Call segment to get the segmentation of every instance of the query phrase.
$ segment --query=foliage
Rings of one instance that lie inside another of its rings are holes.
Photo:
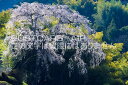
[[[110,0],[112,1],[110,2],[101,1],[97,2],[97,12],[94,16],[95,20],[95,25],[94,25],[98,31],[101,31],[106,30],[112,21],[113,19],[113,23],[114,22],[117,29],[118,29],[124,26],[128,26],[127,25],[126,21],[128,17],[127,18],[128,13],[126,9],[127,9],[127,6],[123,5],[121,5],[123,4],[119,1]],[[100,4],[101,3],[103,4]]]
[[[13,85],[8,83],[9,82],[4,81],[0,81],[0,85]]]
[[[128,52],[122,53],[121,52],[123,48],[123,43],[116,43],[112,45],[111,43],[111,45],[104,42],[102,42],[102,48],[105,54],[106,54],[106,58],[104,62],[101,62],[103,63],[99,66],[93,69],[91,67],[89,74],[89,78],[88,85],[122,85],[127,84],[128,76],[128,67],[127,69],[128,63]],[[98,38],[101,39],[103,35],[101,37],[101,32],[97,32],[99,33],[93,34],[93,36],[96,36],[96,35],[100,37]],[[95,40],[96,40],[95,37],[93,37],[94,39]],[[92,80],[94,81],[91,81]]]
[[[125,1],[115,0],[97,0],[99,1],[93,0],[70,0],[66,1],[68,0],[64,0],[60,3],[63,4],[65,4],[70,6],[72,8],[76,10],[81,14],[87,17],[88,17],[88,18],[92,23],[94,29],[99,32],[103,31],[104,37],[103,35],[103,40],[110,44],[111,43],[124,43],[124,46],[123,51],[127,51],[128,49],[127,40],[128,42],[127,37],[127,32],[128,34],[127,30],[122,31],[124,30],[121,28],[126,28],[128,24],[127,22],[128,18],[128,5],[126,4],[122,3]],[[128,1],[124,2],[126,3]]]
[[[99,42],[100,44],[102,42],[103,34],[103,32],[96,32],[96,33],[89,36],[90,38],[94,40]]]
[[[23,85],[29,85],[27,83],[23,82]]]
[[[122,51],[123,44],[121,43],[115,43],[114,45],[110,45],[108,44],[102,43],[102,47],[104,52],[105,52],[106,56],[106,61],[112,61],[113,59],[113,57],[118,56],[120,56],[120,51]]]
[[[92,0],[61,0],[63,1],[59,0],[58,1],[58,3],[61,4],[65,4],[78,11],[80,14],[86,16],[92,23],[94,20],[95,19],[91,16],[95,13],[96,13],[95,6],[96,5],[94,1]]]
[[[104,34],[103,39],[105,41],[109,43],[124,43],[124,47],[126,52],[127,50],[127,42],[124,41],[127,41],[126,37],[122,39],[121,36],[125,36],[127,35],[127,31],[126,29],[123,35],[122,33],[123,29],[121,32],[121,29],[125,27],[126,28],[128,24],[127,22],[128,16],[128,6],[121,3],[123,2],[114,0],[109,1],[99,0],[97,3],[96,9],[97,11],[98,12],[93,15],[94,19],[94,28],[98,31],[103,31]]]
[[[95,68],[90,68],[88,71],[88,80],[87,85],[124,85],[124,84],[128,85],[128,52],[122,53],[123,46],[123,42],[126,49],[125,51],[127,51],[128,47],[127,43],[128,27],[128,22],[127,24],[128,16],[128,5],[126,5],[122,4],[122,2],[115,0],[106,0],[108,1],[103,0],[99,0],[96,2],[92,0],[43,0],[37,0],[38,2],[47,3],[56,3],[69,5],[72,8],[76,10],[81,14],[87,17],[92,22],[93,28],[95,28],[98,32],[89,36],[93,40],[98,42],[102,44],[102,49],[106,55],[106,60],[103,61],[100,65]],[[6,51],[8,51],[7,46],[3,43],[4,41],[3,40],[6,34],[10,35],[15,34],[15,29],[17,29],[21,27],[21,23],[26,23],[24,27],[31,28],[35,25],[31,24],[27,24],[26,21],[22,22],[15,22],[13,23],[14,25],[12,29],[11,23],[8,23],[7,26],[10,29],[5,30],[5,23],[9,20],[10,16],[10,11],[3,11],[0,15],[0,39],[1,37],[0,44],[0,54],[4,63],[4,67],[11,67],[11,63],[12,63],[10,55],[6,56],[6,58],[3,54],[4,50],[6,55]],[[67,20],[65,25],[64,23],[63,25],[64,31],[65,29],[67,34],[68,33],[76,35],[80,35],[80,33],[88,34],[88,30],[83,28],[86,28],[83,24],[79,25],[78,24],[79,23],[71,24],[71,22]],[[37,22],[43,29],[41,29],[49,34],[51,30],[52,29],[60,24],[65,22],[61,22],[61,19],[58,19],[53,16],[51,17],[46,17],[47,20],[51,20],[51,21],[44,24]],[[102,41],[106,41],[109,43],[116,43],[111,45]],[[71,29],[75,29],[75,31],[76,32],[71,33]],[[76,30],[76,26],[77,25],[81,28]],[[32,2],[36,0],[27,0],[28,2]],[[78,77],[76,73],[72,74],[76,77]],[[62,65],[63,70],[66,71],[64,66]],[[52,69],[53,74],[54,74],[55,69]],[[40,13],[38,9],[38,12],[36,9],[37,13]],[[83,32],[78,33],[79,30]],[[57,78],[53,79],[56,81],[55,79],[59,79],[61,78]],[[60,14],[67,15],[65,14],[64,14],[60,12]],[[24,82],[23,85],[27,85]],[[65,72],[64,76],[67,75]],[[83,17],[79,19],[80,21]],[[65,9],[67,10],[66,7],[65,5]],[[29,20],[31,21],[35,20],[33,19],[34,20]],[[75,64],[77,64],[78,63],[73,63]],[[34,67],[30,68],[33,69],[33,68]],[[59,73],[57,72],[55,72],[55,73]],[[31,75],[28,76],[31,77]],[[66,81],[70,82],[67,80],[66,80]],[[31,8],[34,6],[30,7]],[[73,62],[73,58],[72,61]]]
[[[8,11],[4,11],[0,12],[0,39],[5,37],[6,33],[5,25],[8,21],[10,18],[10,10],[6,10]]]
[[[2,11],[0,14],[0,55],[2,62],[5,62],[2,64],[4,68],[10,67],[9,66],[10,61],[11,63],[10,58],[9,56],[4,56],[9,54],[6,53],[8,49],[7,50],[7,45],[4,43],[4,39],[7,31],[6,30],[5,25],[6,27],[6,24],[10,18],[10,10],[6,10],[8,11]],[[0,63],[0,65],[1,65],[1,64]]]
[[[22,70],[14,70],[16,71],[13,70],[11,71],[7,74],[3,72],[2,71],[2,75],[0,77],[0,85],[26,85],[28,84],[22,81],[24,80],[21,80],[22,78],[23,77],[18,75],[22,75],[22,73],[23,75]],[[18,73],[18,71],[19,71],[19,72]]]
[[[7,23],[10,17],[10,10],[6,10],[8,11],[4,11],[0,13],[0,28],[4,26],[5,23]]]

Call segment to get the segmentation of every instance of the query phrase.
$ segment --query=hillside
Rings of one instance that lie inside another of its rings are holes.
[[[8,2],[1,0],[0,7],[1,10],[7,9],[4,11],[0,12],[0,74],[0,85],[62,85],[128,85],[128,41],[127,37],[128,33],[128,22],[127,24],[128,16],[128,8],[127,1],[109,0],[103,1],[105,0],[11,0]],[[12,6],[17,3],[17,6]]]

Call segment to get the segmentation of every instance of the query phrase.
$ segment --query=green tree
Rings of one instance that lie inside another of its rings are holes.
[[[4,27],[5,23],[7,23],[10,17],[10,10],[6,10],[8,11],[4,11],[0,13],[0,28]]]

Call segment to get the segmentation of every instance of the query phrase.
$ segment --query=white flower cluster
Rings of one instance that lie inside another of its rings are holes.
[[[89,24],[89,20],[88,20],[83,16],[81,16],[78,12],[71,10],[68,6],[64,5],[45,5],[38,3],[25,3],[21,4],[21,6],[17,6],[17,8],[15,9],[13,9],[12,13],[12,17],[10,21],[12,25],[12,21],[14,25],[15,22],[20,22],[21,24],[21,26],[28,25],[32,25],[30,26],[36,29],[44,29],[46,24],[49,28],[55,28],[53,29],[55,30],[51,29],[54,33],[55,31],[56,29],[56,32],[60,31],[64,30],[63,31],[67,29],[68,28],[64,25],[67,24],[73,24],[77,29],[81,28],[78,26],[83,25],[84,27],[88,32],[88,33],[92,33],[94,31],[89,27],[88,22]],[[55,19],[58,20],[55,25],[51,27],[47,25],[51,25],[49,24],[55,21]]]
[[[56,62],[59,64],[64,63],[66,60],[64,57],[64,54],[65,56],[67,50],[66,49],[62,49],[63,54],[59,54],[55,51],[59,50],[56,47],[56,40],[58,40],[61,38],[63,38],[62,42],[68,42],[72,44],[73,43],[79,42],[79,44],[84,43],[83,48],[83,49],[77,48],[79,49],[74,49],[77,51],[70,56],[69,60],[67,60],[69,62],[68,67],[71,71],[71,72],[74,71],[75,67],[79,68],[78,69],[78,72],[82,74],[86,74],[87,73],[87,69],[86,66],[94,67],[100,64],[101,62],[105,57],[104,53],[102,51],[100,44],[90,39],[85,35],[83,36],[84,38],[79,40],[75,40],[72,38],[77,36],[78,35],[73,35],[63,32],[65,33],[59,33],[60,31],[65,30],[67,29],[65,25],[68,24],[73,24],[76,29],[77,29],[81,28],[79,27],[80,25],[84,26],[85,29],[87,29],[89,35],[93,31],[89,26],[88,24],[89,22],[86,18],[80,15],[75,11],[71,10],[70,8],[65,5],[45,5],[38,3],[24,3],[20,5],[22,6],[17,6],[17,8],[13,9],[10,21],[7,23],[11,23],[13,27],[18,29],[15,35],[7,36],[6,39],[8,42],[9,47],[11,51],[10,52],[14,54],[15,54],[16,58],[20,60],[22,60],[23,57],[29,57],[31,56],[26,56],[27,52],[28,54],[30,50],[34,50],[34,52],[36,55],[37,61],[37,65],[41,64],[41,66],[45,66],[48,68],[49,68],[49,64],[54,64],[52,63]],[[48,34],[45,34],[42,30],[46,28],[48,28],[50,29],[50,33]],[[58,20],[55,25],[51,26],[49,25],[55,20]],[[51,36],[50,34],[55,34],[54,38],[52,40],[50,38]],[[24,48],[21,49],[21,45],[17,45],[23,43]],[[48,49],[39,49],[43,47],[47,46]],[[17,46],[15,50],[12,50],[13,46]],[[33,45],[38,45],[38,49],[35,49],[37,48]],[[32,49],[27,49],[29,48],[29,44],[28,46],[29,43]],[[20,25],[18,26],[16,25],[17,21]],[[16,37],[19,36],[20,36],[21,40],[18,38]],[[39,40],[38,39],[38,38],[42,38],[41,41]],[[46,41],[50,39],[50,40],[52,41],[48,42]]]

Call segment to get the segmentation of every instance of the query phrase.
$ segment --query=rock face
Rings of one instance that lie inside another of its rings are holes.
[[[64,5],[45,5],[38,3],[24,3],[20,5],[22,6],[17,6],[17,8],[13,9],[12,12],[11,18],[7,25],[7,29],[11,29],[16,32],[14,34],[8,31],[8,35],[5,40],[8,45],[9,49],[9,51],[8,55],[12,55],[15,59],[15,65],[14,69],[23,69],[28,72],[26,72],[26,78],[25,78],[29,85],[82,85],[86,82],[87,72],[89,67],[93,67],[98,66],[105,57],[104,53],[102,51],[100,44],[90,39],[89,39],[87,35],[93,33],[94,31],[90,28],[88,24],[89,22],[86,18],[80,15],[75,11],[72,10],[68,7]],[[82,32],[85,31],[87,32]]]

